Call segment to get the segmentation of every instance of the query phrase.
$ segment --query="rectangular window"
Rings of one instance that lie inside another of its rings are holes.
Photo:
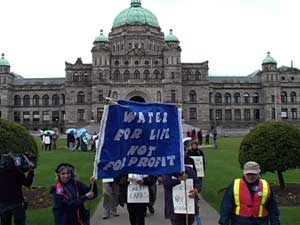
[[[210,121],[213,121],[214,120],[214,116],[213,111],[214,113],[213,109],[210,109],[209,111],[209,115]]]
[[[16,111],[14,113],[14,121],[16,122],[20,122],[21,121],[20,112]]]
[[[59,111],[53,111],[52,114],[52,121],[54,122],[58,122],[59,120]]]
[[[30,112],[26,111],[24,112],[23,113],[23,122],[30,122]]]
[[[50,120],[50,115],[49,111],[43,111],[42,114],[42,118],[43,122],[49,122]]]
[[[276,102],[275,101],[275,95],[272,95],[271,98],[272,103]]]
[[[97,108],[97,122],[100,122],[102,118],[103,110],[102,108]]]
[[[175,103],[176,101],[176,91],[175,90],[171,90],[171,102]]]
[[[297,119],[297,108],[292,108],[291,111],[292,115],[292,119]]]
[[[39,122],[40,120],[40,115],[38,111],[34,111],[33,114],[33,122]]]
[[[250,110],[251,109],[244,109],[244,119],[245,121],[249,121],[251,119]]]
[[[241,120],[241,109],[234,109],[234,119],[237,120]]]
[[[282,108],[281,111],[281,118],[284,119],[288,119],[288,109],[286,108]]]
[[[103,90],[99,90],[98,93],[98,101],[101,103],[103,103],[104,99],[103,92]]]
[[[276,117],[276,113],[275,108],[272,108],[272,119],[274,119],[275,121]]]
[[[190,108],[189,111],[190,117],[189,115],[190,119],[191,120],[197,120],[197,112],[196,108]]]
[[[175,72],[171,72],[171,79],[175,79]]]
[[[222,120],[222,109],[216,109],[216,114],[215,112],[216,116],[216,120]]]
[[[77,116],[78,121],[84,121],[85,117],[85,110],[83,109],[78,109]]]
[[[225,120],[229,121],[232,120],[232,110],[230,109],[225,109]]]
[[[254,119],[256,120],[260,120],[260,110],[258,109],[254,109],[253,114],[254,112]]]

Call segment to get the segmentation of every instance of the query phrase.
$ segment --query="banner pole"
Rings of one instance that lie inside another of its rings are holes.
[[[185,199],[186,213],[186,225],[188,225],[188,202],[187,197],[188,199],[187,191],[187,187],[186,180],[184,180],[184,184],[185,194]]]

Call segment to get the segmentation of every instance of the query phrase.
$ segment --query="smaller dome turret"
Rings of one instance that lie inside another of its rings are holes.
[[[100,33],[100,35],[96,37],[95,41],[93,42],[108,42],[108,38],[103,35],[103,31],[101,28]]]
[[[6,60],[4,56],[6,55],[3,53],[1,55],[0,62],[0,66],[3,66],[10,67],[10,65],[8,61]]]
[[[277,64],[277,62],[274,58],[270,56],[270,52],[267,52],[267,55],[263,61],[262,64]]]
[[[173,34],[173,30],[171,29],[170,28],[170,33],[169,34],[165,39],[166,42],[179,42],[178,38]]]

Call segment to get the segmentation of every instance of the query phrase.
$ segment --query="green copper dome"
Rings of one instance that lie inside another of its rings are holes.
[[[10,66],[9,62],[6,60],[4,56],[5,56],[3,52],[1,55],[0,62],[0,66]]]
[[[266,57],[263,61],[262,64],[277,64],[277,62],[274,58],[270,56],[270,52],[268,52]]]
[[[131,0],[131,7],[122,11],[122,12],[118,14],[113,23],[113,28],[121,27],[122,26],[128,24],[138,24],[145,25],[147,24],[159,28],[158,20],[154,14],[148,10],[141,7],[141,3],[140,0]]]
[[[108,38],[103,35],[103,31],[101,28],[100,33],[100,35],[96,37],[95,42],[108,42]]]
[[[179,42],[178,38],[174,35],[173,36],[173,32],[171,28],[170,31],[169,35],[165,38],[166,43],[167,42]]]

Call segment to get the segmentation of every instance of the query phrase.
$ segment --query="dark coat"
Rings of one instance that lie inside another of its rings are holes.
[[[165,193],[165,218],[169,219],[173,219],[175,220],[183,215],[181,214],[176,214],[174,213],[173,196],[172,198],[173,192],[173,187],[181,183],[180,178],[179,180],[180,173],[175,173],[177,174],[171,174],[163,175],[162,178],[162,183],[164,187]],[[193,184],[195,189],[196,188],[200,193],[201,187],[202,185],[200,180],[196,177],[196,174],[193,169],[188,166],[185,166],[185,172],[187,173],[188,177],[193,179]],[[195,201],[195,213],[197,214],[199,213],[198,202],[198,198],[196,198]]]
[[[232,182],[225,192],[221,205],[219,224],[222,225],[276,225],[280,225],[279,214],[279,212],[276,201],[273,193],[271,189],[271,194],[269,199],[266,203],[266,208],[267,208],[269,212],[269,216],[260,218],[250,217],[246,217],[238,216],[234,214],[235,207],[235,203],[233,190],[234,182]],[[253,188],[251,188],[251,184],[247,184],[249,191],[253,190]]]
[[[54,203],[53,211],[55,219],[55,225],[89,225],[90,223],[89,211],[84,208],[84,202],[89,199],[84,195],[90,191],[90,187],[78,181],[71,180],[68,184],[63,186],[63,190],[59,190],[55,187],[52,188],[50,192],[53,195]],[[96,182],[93,187],[93,191],[95,195],[94,199],[98,194]],[[62,192],[70,197],[69,198],[63,197]],[[81,220],[83,224],[79,224],[79,219]],[[78,212],[80,218],[78,219]]]
[[[129,183],[128,180],[128,175],[125,175],[120,177],[115,179],[115,180],[119,185],[120,189],[119,190],[119,204],[122,206],[124,206],[127,201],[127,192]],[[144,177],[143,180],[143,184],[148,186],[149,190],[150,200],[150,202],[154,201],[153,197],[154,196],[150,194],[151,191],[149,187],[154,184],[155,184],[158,178],[158,177],[150,175],[148,177]],[[142,204],[144,203],[139,203]],[[138,202],[137,204],[139,204]]]

